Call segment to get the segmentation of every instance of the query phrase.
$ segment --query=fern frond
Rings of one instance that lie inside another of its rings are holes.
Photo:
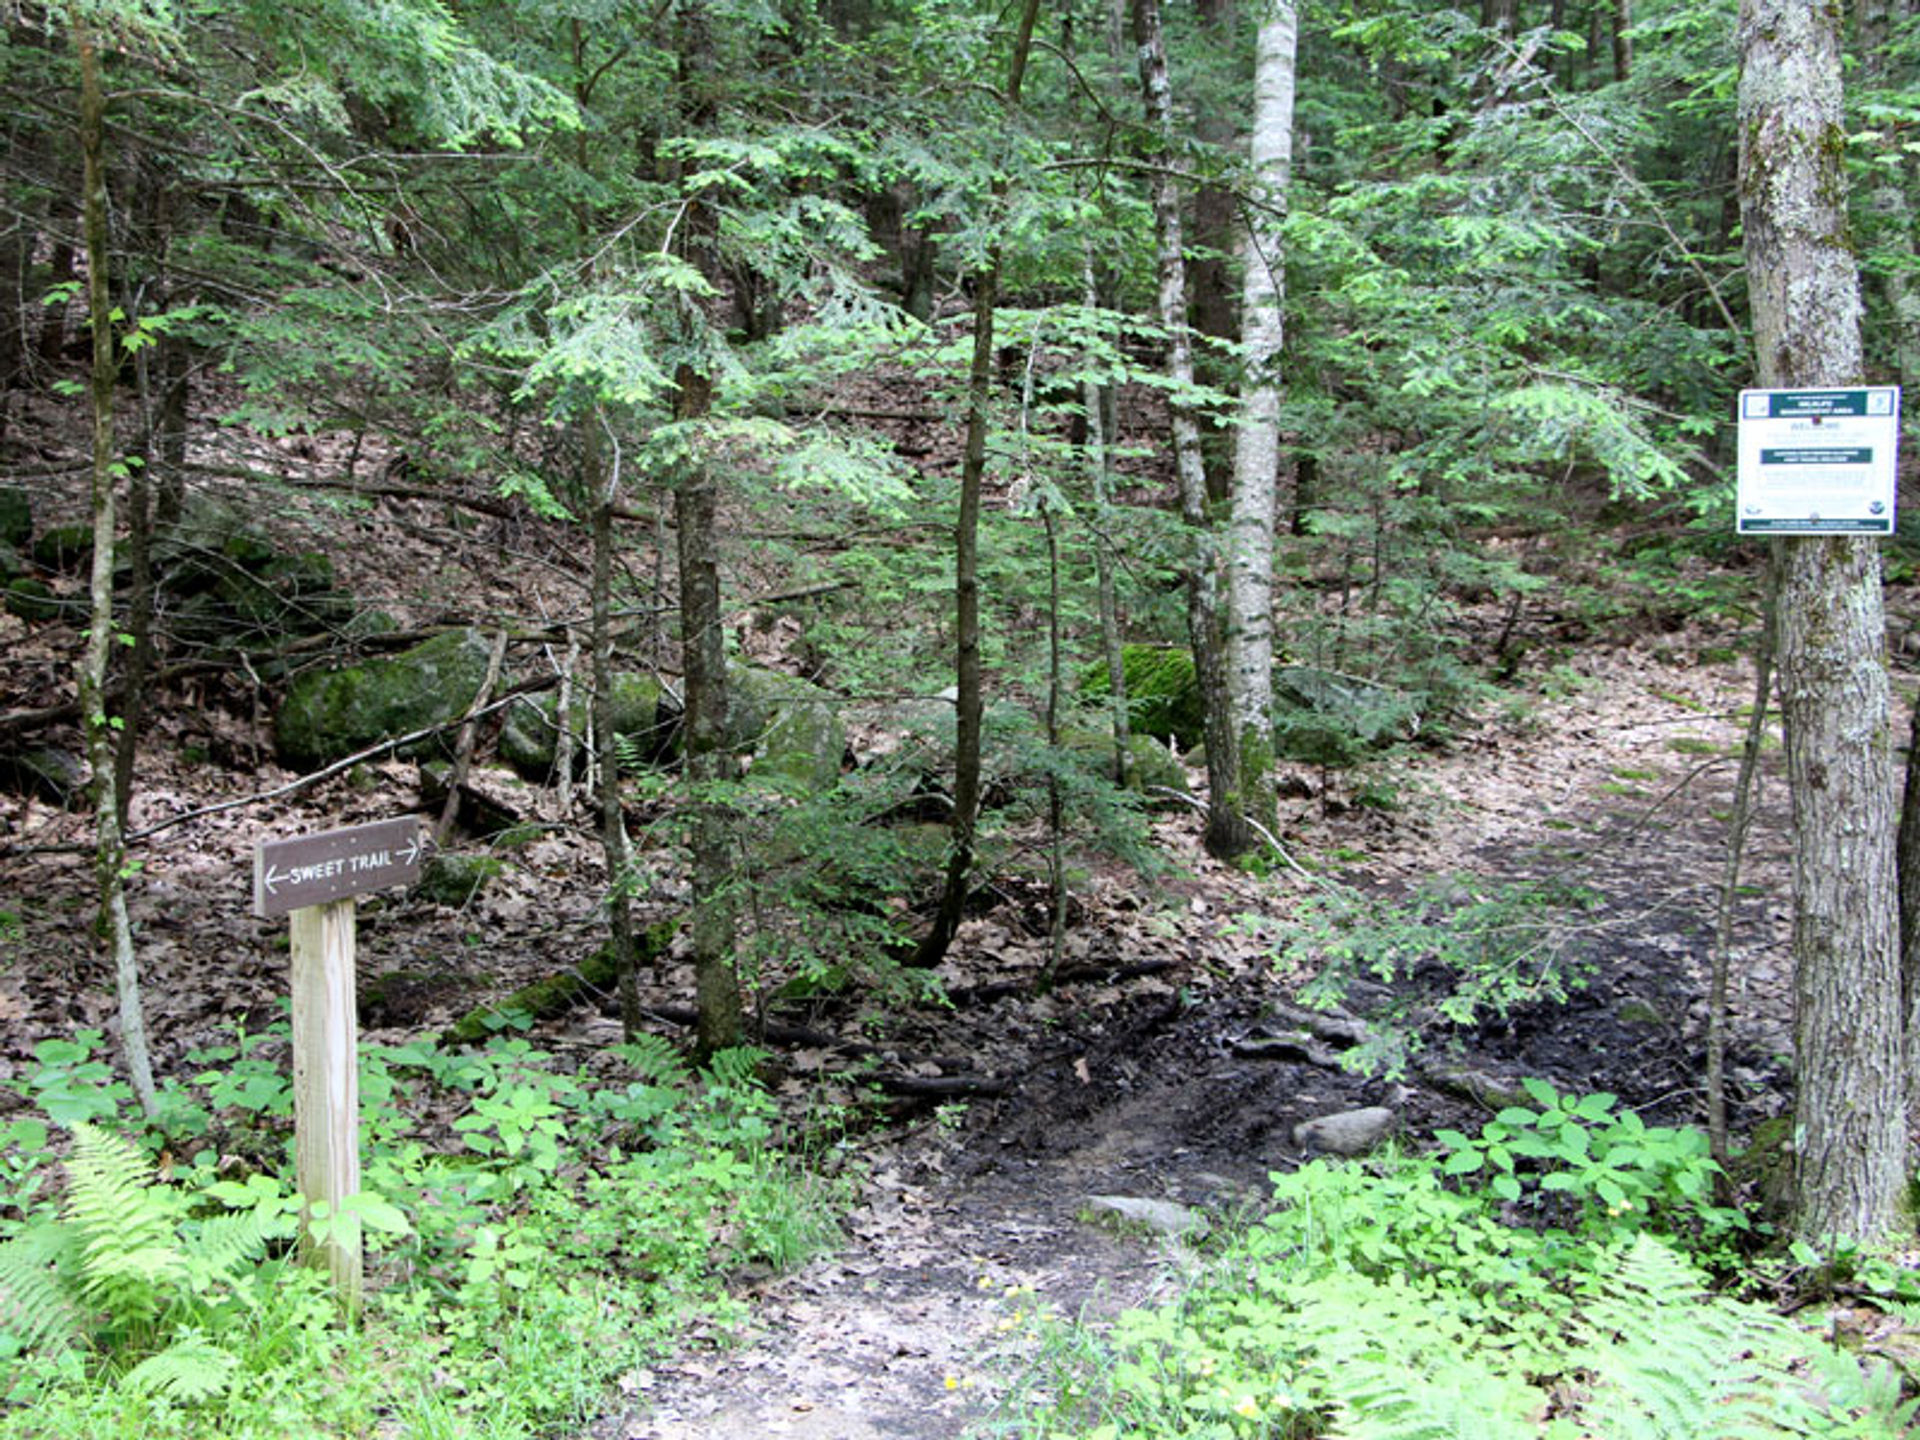
[[[200,1403],[225,1393],[239,1364],[238,1359],[197,1329],[187,1327],[165,1349],[138,1364],[123,1377],[120,1385],[131,1393],[163,1397],[185,1404]]]
[[[248,1263],[263,1258],[266,1248],[266,1223],[256,1211],[236,1211],[208,1218],[197,1225],[187,1243],[187,1257],[196,1291],[233,1281]]]
[[[102,1306],[118,1321],[150,1317],[162,1307],[165,1290],[186,1280],[187,1266],[176,1239],[181,1200],[169,1187],[155,1183],[150,1162],[130,1141],[82,1122],[72,1127],[77,1147],[67,1163],[68,1185],[63,1218],[74,1233],[80,1256],[80,1292],[87,1301]]]
[[[1298,1306],[1289,1340],[1312,1347],[1300,1378],[1338,1412],[1341,1440],[1534,1440],[1538,1433],[1530,1418],[1544,1407],[1545,1396],[1521,1378],[1498,1367],[1498,1352],[1475,1353],[1474,1338],[1458,1317],[1400,1282],[1382,1283],[1352,1272],[1336,1272],[1301,1283],[1291,1293]]]
[[[1580,1316],[1581,1339],[1568,1358],[1570,1365],[1591,1375],[1590,1392],[1580,1411],[1589,1422],[1602,1421],[1609,1440],[1769,1440],[1810,1433],[1820,1425],[1820,1415],[1793,1366],[1807,1357],[1809,1342],[1788,1323],[1756,1307],[1707,1295],[1702,1279],[1681,1257],[1642,1234],[1623,1250]]]
[[[71,1235],[62,1225],[46,1224],[28,1230],[0,1246],[0,1334],[11,1338],[20,1350],[66,1349],[83,1335],[82,1318],[72,1298],[72,1282],[64,1267],[72,1255]]]
[[[687,1065],[679,1051],[663,1037],[643,1032],[624,1043],[620,1051],[646,1083],[670,1087],[681,1087],[689,1077]]]

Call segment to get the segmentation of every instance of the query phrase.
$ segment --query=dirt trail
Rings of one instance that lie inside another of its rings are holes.
[[[1018,1360],[1007,1321],[1013,1310],[1047,1302],[1067,1313],[1105,1314],[1167,1296],[1176,1284],[1181,1250],[1167,1237],[1092,1224],[1086,1197],[1120,1193],[1224,1211],[1259,1199],[1266,1173],[1304,1159],[1290,1141],[1297,1121],[1385,1099],[1382,1086],[1318,1064],[1246,1058],[1231,1043],[1257,1025],[1276,988],[1259,965],[1210,965],[1203,960],[1170,979],[1084,1005],[1067,1026],[1073,1040],[1036,1059],[1013,1096],[977,1107],[951,1132],[931,1123],[882,1150],[842,1252],[748,1289],[753,1329],[739,1349],[698,1351],[634,1379],[629,1409],[592,1429],[593,1440],[734,1440],[755,1436],[948,1440],[979,1431]],[[1588,690],[1542,701],[1526,732],[1495,732],[1404,778],[1409,803],[1387,824],[1357,812],[1330,827],[1357,880],[1389,896],[1432,876],[1534,877],[1559,872],[1597,897],[1582,923],[1591,979],[1564,1004],[1531,1006],[1452,1036],[1462,1061],[1508,1079],[1541,1074],[1566,1088],[1615,1090],[1625,1102],[1667,1120],[1696,1119],[1709,940],[1744,674],[1739,666],[1673,666],[1626,651],[1597,661]],[[1767,783],[1735,944],[1735,1115],[1749,1124],[1783,1106],[1780,1061],[1787,1049],[1783,787]],[[1437,1126],[1475,1122],[1460,1100],[1417,1088],[1401,1102],[1400,1130],[1416,1143]],[[1291,832],[1331,849],[1329,821],[1303,808]]]

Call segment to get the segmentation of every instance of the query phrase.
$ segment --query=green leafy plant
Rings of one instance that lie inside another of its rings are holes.
[[[1537,1221],[1562,1223],[1597,1235],[1641,1227],[1710,1247],[1748,1224],[1743,1213],[1715,1204],[1712,1185],[1719,1170],[1703,1134],[1691,1128],[1648,1126],[1631,1110],[1620,1110],[1613,1094],[1562,1095],[1546,1082],[1530,1076],[1521,1083],[1539,1108],[1505,1107],[1474,1138],[1455,1130],[1437,1130],[1436,1137],[1449,1151],[1441,1170],[1450,1177],[1474,1177],[1496,1199],[1523,1206]]]
[[[1301,994],[1310,1004],[1338,1005],[1356,980],[1364,978],[1401,988],[1401,995],[1373,1016],[1370,1041],[1347,1054],[1349,1067],[1397,1075],[1434,1030],[1447,1026],[1471,1026],[1486,1016],[1503,1016],[1520,1004],[1561,1000],[1585,983],[1587,964],[1580,950],[1580,913],[1593,902],[1590,892],[1560,880],[1497,882],[1478,877],[1457,877],[1428,882],[1400,901],[1387,900],[1336,880],[1326,880],[1300,904],[1277,949],[1277,963],[1310,976]]]

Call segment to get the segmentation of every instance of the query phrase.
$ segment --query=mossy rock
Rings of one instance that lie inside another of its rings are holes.
[[[24,558],[12,544],[4,540],[0,540],[0,588],[25,575],[27,566]]]
[[[736,751],[751,752],[750,779],[799,793],[815,793],[832,788],[839,780],[846,748],[846,733],[839,717],[837,697],[822,688],[782,673],[750,666],[736,666],[729,669],[728,741]]]
[[[24,547],[29,544],[32,534],[32,516],[29,492],[25,488],[17,486],[0,486],[0,544],[12,547]]]
[[[613,676],[613,728],[639,761],[661,759],[672,745],[678,718],[658,680],[647,674],[625,672]],[[537,697],[524,697],[510,709],[497,741],[499,757],[526,778],[539,783],[551,779],[556,761],[558,695],[550,692]],[[583,685],[576,690],[569,722],[576,738],[575,763],[584,766],[584,741],[591,698]]]
[[[4,605],[7,612],[29,622],[42,622],[58,619],[62,613],[64,605],[44,582],[30,577],[19,577],[8,583],[5,590]]]
[[[1184,751],[1201,743],[1204,733],[1204,708],[1191,653],[1183,647],[1129,645],[1122,648],[1122,665],[1127,692],[1130,730],[1136,734],[1173,741]],[[1079,694],[1089,700],[1107,697],[1112,693],[1104,660],[1084,670]]]
[[[157,531],[152,549],[152,567],[159,584],[171,594],[185,596],[212,589],[235,576],[263,570],[281,557],[278,550],[236,507],[198,493],[189,497],[181,517]]]
[[[430,857],[422,869],[421,876],[413,888],[416,896],[434,903],[458,909],[467,905],[488,882],[498,877],[506,868],[505,862],[496,856],[480,853],[439,852]]]
[[[17,794],[35,796],[65,807],[84,793],[88,781],[87,769],[80,757],[69,751],[49,746],[40,746],[10,754],[0,754],[0,787]]]
[[[1409,733],[1419,719],[1419,712],[1404,693],[1382,685],[1315,666],[1282,666],[1274,671],[1272,716],[1277,757],[1314,765],[1341,766],[1353,764],[1369,752]]]
[[[386,739],[456,720],[471,705],[486,677],[490,655],[488,643],[472,628],[440,635],[397,655],[338,670],[309,673],[295,679],[275,720],[276,745],[282,758],[295,767],[323,765]]]
[[[1158,790],[1172,790],[1182,794],[1188,793],[1187,772],[1179,759],[1171,753],[1164,742],[1150,735],[1130,733],[1128,751],[1130,760],[1128,786],[1131,791],[1151,796]],[[1110,733],[1096,728],[1062,730],[1061,745],[1066,751],[1080,757],[1110,781],[1115,779],[1114,745]],[[1155,804],[1179,804],[1162,796],[1155,800]]]
[[[33,541],[32,552],[35,561],[46,568],[64,573],[79,573],[87,568],[93,551],[93,533],[90,525],[74,524],[50,528]]]

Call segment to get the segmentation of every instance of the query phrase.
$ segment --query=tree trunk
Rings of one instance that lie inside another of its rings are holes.
[[[1796,1020],[1795,1231],[1818,1242],[1843,1236],[1871,1244],[1899,1222],[1906,1153],[1904,1056],[1897,928],[1890,720],[1878,547],[1870,537],[1816,536],[1781,540],[1778,640],[1779,679],[1794,827]],[[1857,274],[1846,230],[1839,11],[1804,0],[1743,0],[1740,15],[1740,189],[1759,381],[1768,388],[1858,385],[1862,374]]]
[[[1237,737],[1228,701],[1219,594],[1217,545],[1210,520],[1198,428],[1191,410],[1175,396],[1169,400],[1174,461],[1190,552],[1185,576],[1189,634],[1203,706],[1209,789],[1204,846],[1217,858],[1232,858],[1249,847],[1251,835],[1241,810]],[[1191,333],[1186,322],[1186,276],[1178,191],[1172,174],[1157,169],[1151,187],[1156,230],[1158,319],[1167,333],[1169,378],[1177,392],[1190,390],[1194,382]],[[1148,121],[1172,152],[1172,102],[1158,0],[1133,0],[1133,15],[1142,89]]]
[[[614,721],[614,655],[611,593],[614,543],[612,517],[618,498],[620,474],[618,451],[609,460],[603,444],[602,417],[597,408],[583,416],[581,435],[583,480],[592,504],[592,564],[590,598],[591,710],[603,853],[606,862],[609,947],[617,975],[624,1036],[631,1041],[643,1024],[639,994],[638,958],[631,904],[631,851],[625,825],[623,786]]]
[[[1238,332],[1229,259],[1235,245],[1238,205],[1235,191],[1228,183],[1203,180],[1197,185],[1193,200],[1188,272],[1191,326],[1197,335],[1211,341],[1232,342]],[[1226,504],[1232,493],[1234,436],[1221,419],[1208,415],[1198,417],[1209,504]],[[1202,106],[1193,117],[1193,134],[1202,146],[1225,152],[1234,144],[1241,117],[1229,106]],[[1198,17],[1210,43],[1225,55],[1233,53],[1236,18],[1234,0],[1198,0]],[[1232,382],[1223,347],[1202,347],[1195,360],[1198,373],[1209,384],[1225,390]]]
[[[1132,767],[1129,716],[1122,637],[1117,604],[1112,537],[1111,465],[1113,389],[1089,378],[1082,382],[1082,401],[1086,416],[1085,459],[1093,502],[1093,540],[1101,642],[1109,683],[1109,702],[1115,758],[1114,778],[1123,788],[1129,785]],[[1091,310],[1101,302],[1090,254],[1084,266],[1084,302]]]
[[[1270,0],[1258,33],[1251,151],[1259,208],[1249,208],[1242,304],[1243,342],[1246,370],[1236,442],[1229,548],[1228,686],[1239,747],[1239,785],[1248,813],[1271,831],[1274,825],[1272,705],[1272,591],[1281,392],[1280,362],[1284,332],[1283,224],[1291,164],[1297,18],[1293,0]]]
[[[1630,77],[1632,61],[1632,43],[1629,31],[1633,23],[1632,0],[1614,0],[1612,11],[1611,37],[1614,77],[1617,82],[1626,82]]]
[[[148,1118],[159,1111],[146,1036],[140,982],[125,894],[125,841],[116,786],[116,736],[104,711],[109,649],[114,632],[113,589],[117,471],[114,443],[115,356],[108,277],[110,260],[104,156],[105,110],[96,49],[89,31],[76,22],[73,33],[81,80],[80,142],[83,158],[83,218],[88,277],[88,305],[92,336],[91,411],[92,419],[92,508],[93,550],[90,582],[91,620],[78,679],[79,700],[89,759],[96,831],[95,866],[101,899],[103,926],[113,950],[122,1044],[134,1092]]]
[[[968,386],[968,417],[964,443],[959,510],[955,536],[956,746],[953,816],[946,873],[935,920],[908,963],[915,968],[932,968],[942,962],[961,921],[971,872],[980,793],[983,708],[980,654],[978,583],[978,522],[985,469],[994,356],[993,335],[1000,271],[1000,248],[990,247],[987,265],[975,279],[972,352]],[[1016,36],[1004,101],[1008,110],[1017,109],[1040,0],[1026,0]],[[1005,198],[1006,178],[997,174],[992,189],[995,208]]]
[[[685,777],[692,792],[691,857],[693,912],[689,930],[695,974],[698,1051],[705,1056],[743,1043],[742,1005],[733,960],[737,924],[731,886],[734,867],[732,809],[723,791],[736,777],[727,737],[729,700],[717,541],[717,485],[701,439],[695,437],[675,479],[674,508],[677,531],[685,714]],[[711,86],[714,58],[704,3],[692,3],[682,12],[681,83],[695,98],[689,126],[697,134],[714,120]],[[718,286],[717,217],[696,189],[690,188],[680,231],[681,256]],[[675,371],[674,420],[693,426],[710,416],[713,376],[690,362],[682,362]],[[685,302],[688,339],[698,335],[706,322],[690,299]]]

